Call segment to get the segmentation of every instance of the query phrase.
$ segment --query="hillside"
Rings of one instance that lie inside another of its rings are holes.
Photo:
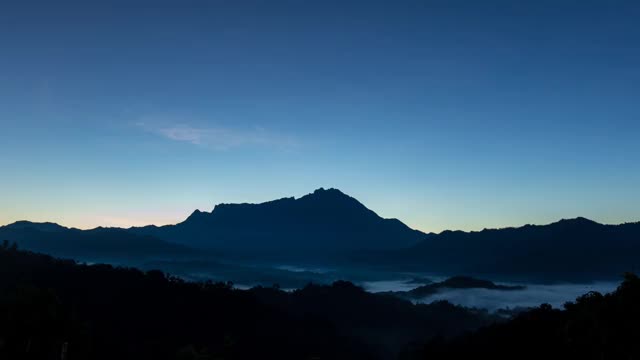
[[[403,359],[467,359],[472,358],[495,359],[595,359],[640,359],[640,331],[637,325],[640,321],[640,278],[632,274],[627,274],[624,281],[615,292],[608,294],[590,293],[578,298],[575,302],[567,303],[564,310],[554,309],[547,305],[543,305],[538,308],[521,314],[514,319],[505,323],[494,325],[452,340],[435,339],[423,346],[406,352]]]
[[[427,305],[416,305],[401,299],[368,293],[350,283],[342,281],[329,285],[311,285],[293,292],[285,292],[276,288],[255,288],[251,290],[237,290],[224,283],[192,283],[155,271],[143,272],[135,269],[114,267],[107,265],[80,265],[75,262],[17,250],[6,243],[0,247],[0,359],[59,359],[63,347],[69,351],[65,360],[118,359],[244,359],[267,358],[290,359],[381,359],[392,358],[409,343],[438,336],[448,337],[492,323],[496,319],[482,312],[474,312],[444,302]]]

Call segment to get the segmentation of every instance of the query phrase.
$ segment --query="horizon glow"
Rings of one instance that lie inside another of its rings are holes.
[[[491,2],[367,1],[304,3],[272,1],[167,3],[115,2],[100,4],[65,0],[36,7],[14,3],[0,4],[0,200],[0,225],[22,220],[54,222],[72,227],[161,225],[180,222],[196,209],[210,211],[216,203],[261,202],[292,196],[298,198],[318,188],[338,188],[385,218],[397,218],[411,227],[430,233],[448,229],[473,230],[546,223],[581,216],[606,224],[640,221],[640,108],[636,105],[640,96],[640,5],[636,2]]]

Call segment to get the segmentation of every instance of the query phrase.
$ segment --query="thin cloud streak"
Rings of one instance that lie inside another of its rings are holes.
[[[222,151],[245,147],[260,147],[273,148],[283,150],[287,150],[297,146],[295,139],[291,137],[271,132],[259,127],[246,129],[239,129],[220,127],[194,127],[182,124],[167,126],[151,126],[146,123],[141,122],[136,124],[149,132],[153,133],[170,140],[180,142],[186,142],[198,146],[215,150]]]

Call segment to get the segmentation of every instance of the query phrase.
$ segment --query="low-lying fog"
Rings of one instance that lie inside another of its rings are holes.
[[[428,274],[404,273],[366,269],[338,269],[322,267],[308,267],[288,265],[250,265],[191,262],[164,262],[154,264],[153,268],[158,268],[191,280],[233,281],[235,288],[246,289],[257,285],[270,286],[276,284],[285,290],[293,290],[304,286],[309,283],[329,284],[337,280],[348,280],[371,292],[409,291],[423,285],[445,280],[447,276]],[[544,303],[560,308],[563,304],[591,291],[607,293],[615,290],[619,283],[615,281],[605,282],[549,284],[521,283],[506,283],[480,276],[480,279],[492,281],[497,284],[508,285],[524,285],[525,289],[513,290],[468,289],[454,289],[440,288],[436,294],[414,300],[416,302],[428,303],[441,300],[446,300],[454,304],[470,307],[482,308],[490,311],[538,306]]]
[[[484,308],[490,311],[507,308],[532,307],[547,303],[554,307],[561,308],[563,304],[591,291],[596,291],[602,293],[607,293],[615,290],[619,283],[615,282],[597,282],[589,284],[555,284],[551,285],[533,284],[517,284],[527,286],[522,290],[500,290],[478,289],[442,289],[437,293],[415,301],[426,303],[441,300],[446,300],[454,304],[470,307]],[[409,291],[417,286],[403,281],[376,281],[362,283],[364,288],[371,292],[394,291]]]

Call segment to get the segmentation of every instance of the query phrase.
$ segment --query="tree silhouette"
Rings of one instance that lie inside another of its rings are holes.
[[[422,349],[406,354],[404,358],[435,359],[466,359],[471,357],[495,359],[539,359],[543,358],[562,359],[640,359],[640,326],[640,279],[636,274],[626,273],[623,281],[616,291],[610,294],[591,292],[577,298],[575,302],[566,303],[564,310],[554,309],[547,304],[521,314],[512,320],[502,324],[497,324],[449,341],[430,341]]]

